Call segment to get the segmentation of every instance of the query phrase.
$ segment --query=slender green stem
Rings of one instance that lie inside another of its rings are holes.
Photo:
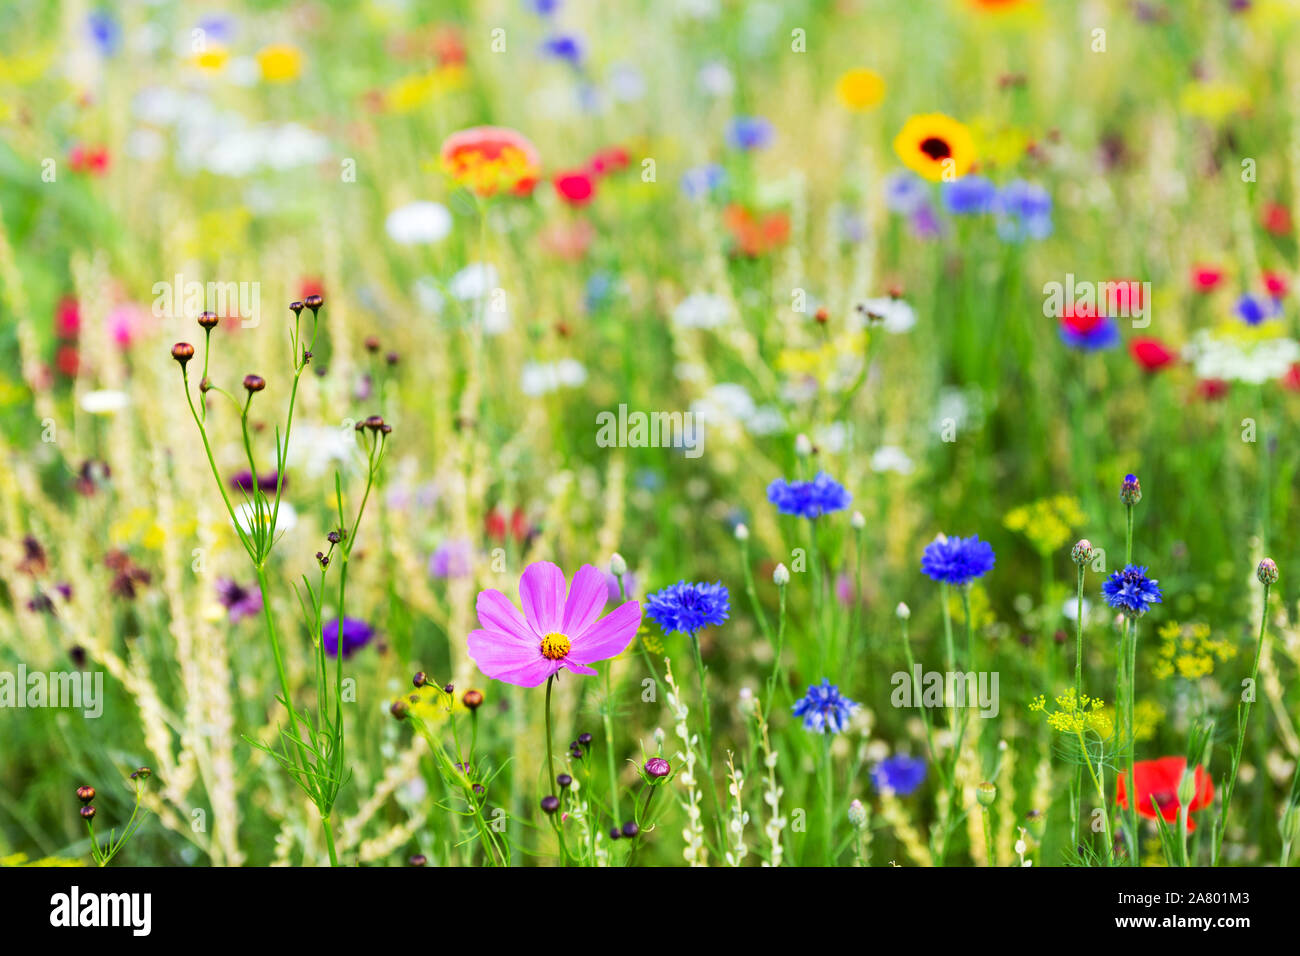
[[[329,816],[323,816],[322,821],[330,862],[332,867],[339,866],[332,829],[332,825]]]

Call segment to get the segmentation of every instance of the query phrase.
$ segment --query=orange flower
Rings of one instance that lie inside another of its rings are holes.
[[[533,144],[517,131],[501,127],[481,126],[455,132],[444,141],[440,153],[441,167],[458,183],[485,197],[504,191],[519,195],[529,195],[538,181],[540,165],[539,155]]]
[[[736,251],[745,256],[756,257],[771,251],[785,243],[789,236],[790,225],[788,216],[779,212],[759,217],[736,203],[724,209],[723,222],[735,241]]]

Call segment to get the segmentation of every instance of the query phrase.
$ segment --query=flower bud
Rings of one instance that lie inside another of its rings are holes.
[[[812,454],[813,450],[812,442],[806,434],[800,433],[795,437],[795,451],[797,456],[802,457],[807,457]]]
[[[381,344],[377,336],[368,336],[364,342],[364,346],[369,353],[374,354],[378,352]]]
[[[738,523],[734,529],[734,535],[737,541],[746,542],[749,538],[750,534],[748,527],[743,523]]]
[[[610,572],[617,577],[622,577],[627,574],[627,564],[625,559],[617,551],[611,555],[609,564]]]
[[[1095,552],[1090,542],[1086,539],[1081,539],[1071,548],[1071,557],[1075,564],[1081,566],[1092,560]]]
[[[1138,503],[1142,498],[1140,483],[1137,477],[1132,474],[1127,474],[1123,481],[1120,492],[1120,499],[1127,505],[1132,505]]]
[[[559,809],[560,803],[559,799],[553,795],[547,795],[541,799],[540,806],[544,813],[548,815],[553,815]]]
[[[636,837],[639,832],[639,826],[633,821],[627,821],[622,828],[622,836],[629,839]]]
[[[175,344],[172,348],[171,353],[172,357],[184,368],[188,361],[192,359],[195,353],[194,347],[190,343],[181,342]]]
[[[295,300],[289,304],[289,308],[295,315],[299,315],[305,306],[303,302]]]
[[[400,721],[406,719],[410,712],[410,707],[406,700],[402,699],[398,699],[391,704],[390,711],[393,717]]]
[[[412,679],[413,686],[419,688],[423,686],[428,682],[426,673],[421,671],[415,674]]]
[[[244,376],[243,385],[250,394],[263,390],[266,384],[264,379],[260,376],[253,374]]]
[[[573,778],[568,773],[562,773],[556,776],[556,782],[562,789],[566,789],[573,783]]]
[[[477,710],[482,704],[484,700],[484,696],[481,691],[474,689],[470,689],[465,692],[462,698],[462,701],[465,707],[472,711]]]
[[[303,301],[305,306],[311,309],[315,315],[323,304],[323,296],[316,294],[305,296]]]
[[[854,511],[851,517],[851,526],[855,529],[860,530],[864,528],[866,523],[864,515],[859,511]]]
[[[779,587],[785,587],[790,582],[790,572],[783,563],[778,563],[773,572],[773,582]]]
[[[987,808],[992,806],[995,801],[997,792],[996,786],[990,782],[981,782],[977,788],[977,800],[981,806]]]
[[[911,614],[910,609],[906,603],[899,602],[895,612],[897,617],[901,620],[908,620]]]
[[[860,800],[855,799],[850,803],[847,814],[849,821],[855,828],[862,829],[867,824],[867,815],[865,807]]]
[[[427,859],[425,855],[421,854],[414,854],[408,860],[408,865],[415,867],[424,867],[427,863]]]
[[[94,788],[88,785],[84,785],[77,788],[76,793],[77,797],[83,804],[91,802],[95,798],[96,792]]]
[[[92,820],[96,814],[96,810],[94,806],[87,805],[80,808],[80,814],[82,818],[88,821]]]
[[[661,756],[656,756],[648,759],[644,764],[644,768],[646,775],[654,780],[658,780],[667,776],[671,771],[671,767],[668,760]]]
[[[140,767],[130,775],[131,779],[148,779],[152,774],[151,768],[147,767]]]
[[[1279,571],[1275,562],[1269,558],[1264,558],[1259,564],[1257,570],[1257,577],[1260,582],[1266,585],[1270,585],[1276,583],[1279,578]]]
[[[217,326],[219,321],[218,317],[214,312],[208,311],[204,311],[198,317],[197,322],[204,329],[209,331]]]

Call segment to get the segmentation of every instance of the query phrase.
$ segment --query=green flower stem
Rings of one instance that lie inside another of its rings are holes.
[[[774,651],[773,669],[768,679],[766,695],[767,699],[766,707],[763,711],[763,718],[765,723],[770,715],[775,695],[775,689],[781,675],[781,666],[784,644],[786,613],[786,585],[778,585],[779,601],[779,612],[777,636]]]

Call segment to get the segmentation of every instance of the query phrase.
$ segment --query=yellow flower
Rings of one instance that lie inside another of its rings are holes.
[[[419,108],[439,94],[457,88],[463,84],[465,70],[456,64],[442,67],[427,73],[411,75],[400,80],[388,87],[384,94],[384,105],[388,111],[396,113],[411,112]]]
[[[1049,726],[1059,732],[1077,735],[1090,731],[1103,739],[1109,737],[1113,729],[1113,720],[1102,699],[1083,695],[1076,700],[1075,690],[1071,688],[1055,699],[1056,709],[1049,711],[1044,695],[1038,695],[1029,704],[1030,711],[1044,713]]]
[[[1209,625],[1200,622],[1181,626],[1174,620],[1161,625],[1158,631],[1160,643],[1157,659],[1152,668],[1153,674],[1159,679],[1166,679],[1175,675],[1187,680],[1197,680],[1212,674],[1216,661],[1224,661],[1236,655],[1236,648],[1224,638],[1213,636]]]
[[[912,115],[894,140],[895,151],[904,164],[925,178],[934,181],[952,181],[966,174],[973,166],[976,156],[973,138],[968,128],[962,123],[943,114]]]
[[[876,106],[884,99],[885,85],[883,78],[873,70],[862,68],[850,70],[841,75],[836,84],[836,92],[840,101],[847,109],[855,111],[864,111]]]
[[[452,713],[461,714],[468,712],[460,695],[446,693],[441,687],[431,683],[427,683],[419,688],[413,688],[394,699],[393,703],[405,701],[409,709],[409,716],[423,721],[426,725],[433,726],[443,723]]]
[[[274,44],[263,48],[255,55],[265,82],[278,83],[289,82],[297,78],[302,70],[302,54],[298,48],[287,44]]]
[[[1134,734],[1137,741],[1153,739],[1157,728],[1164,717],[1164,709],[1157,703],[1149,699],[1143,699],[1134,704]]]
[[[968,595],[970,603],[973,630],[977,632],[987,628],[996,623],[996,615],[992,609],[987,592],[980,583],[974,583],[969,589]],[[956,625],[964,628],[965,622],[963,602],[958,588],[949,595],[949,609]]]
[[[1222,121],[1232,114],[1247,110],[1250,105],[1249,94],[1245,88],[1233,84],[1198,81],[1184,87],[1180,99],[1180,106],[1184,113],[1202,118],[1212,122]]]
[[[213,72],[218,72],[223,69],[229,59],[229,52],[225,47],[218,45],[213,46],[195,54],[192,61],[199,68]]]
[[[1079,501],[1071,496],[1059,495],[1038,500],[1028,505],[1015,508],[1004,516],[1004,525],[1007,529],[1023,534],[1040,555],[1050,555],[1070,542],[1072,529],[1079,527],[1085,520]]]

